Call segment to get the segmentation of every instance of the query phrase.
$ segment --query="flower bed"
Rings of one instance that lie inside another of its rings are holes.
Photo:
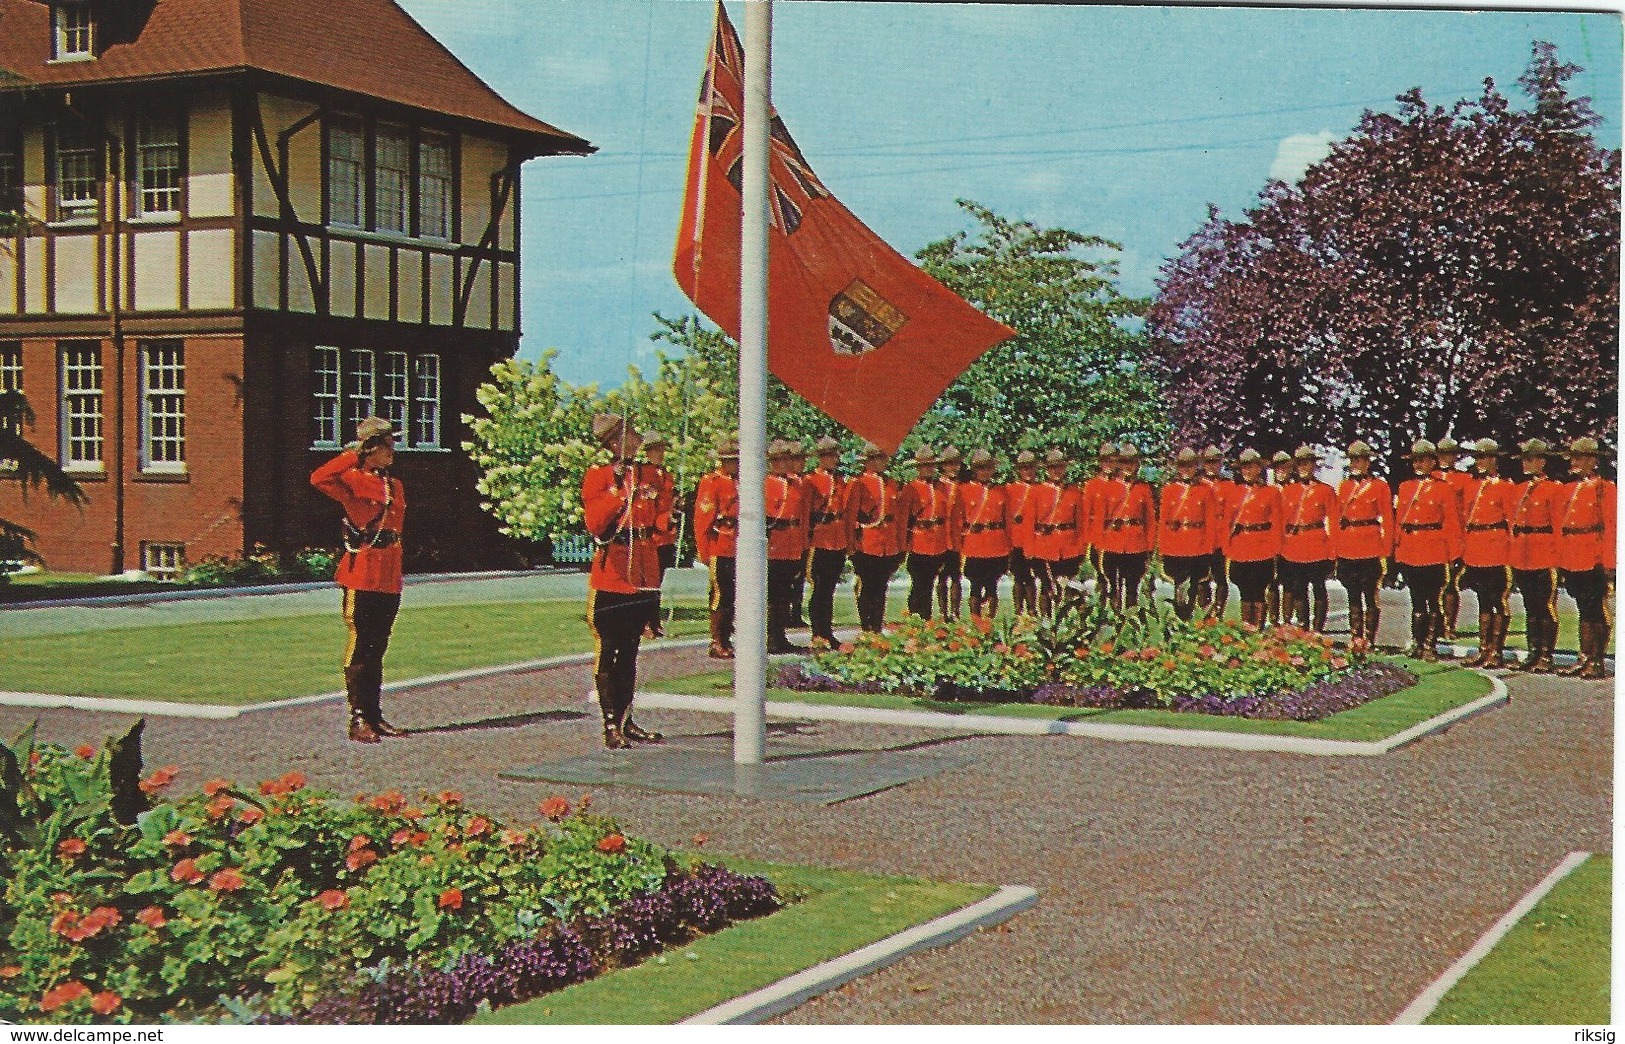
[[[1161,608],[1148,606],[1119,618],[1097,607],[1074,605],[1048,619],[1021,618],[946,623],[909,618],[882,634],[863,634],[840,650],[779,667],[774,686],[797,691],[887,693],[941,701],[1020,702],[1087,708],[1147,708],[1266,719],[1317,720],[1417,684],[1416,676],[1398,665],[1335,649],[1329,638],[1289,626],[1262,631],[1248,624],[1215,621],[1181,622]]]
[[[170,801],[160,795],[178,776],[173,766],[140,777],[139,724],[128,736],[99,748],[35,745],[27,734],[12,747],[0,746],[0,869],[7,879],[0,914],[0,1020],[458,1022],[481,1006],[512,1003],[645,958],[660,948],[778,908],[770,883],[706,865],[681,866],[662,848],[622,833],[614,823],[555,797],[542,804],[543,824],[520,829],[467,809],[453,791],[414,801],[397,792],[339,800],[311,790],[297,771],[242,789],[223,779],[205,781],[200,793]]]

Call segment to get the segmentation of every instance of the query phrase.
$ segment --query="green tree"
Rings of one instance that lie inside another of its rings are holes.
[[[22,500],[43,487],[49,499],[59,499],[81,507],[88,499],[78,485],[56,462],[29,443],[22,432],[34,423],[34,416],[22,392],[13,390],[0,392],[0,470],[17,481],[17,489]],[[6,582],[15,562],[43,562],[31,545],[37,534],[17,522],[0,517],[0,583]]]

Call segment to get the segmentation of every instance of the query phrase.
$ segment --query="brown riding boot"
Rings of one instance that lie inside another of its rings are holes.
[[[1586,668],[1578,677],[1585,680],[1600,680],[1610,677],[1606,664],[1607,647],[1611,628],[1607,622],[1591,624],[1591,646]]]
[[[1530,673],[1550,673],[1553,669],[1553,653],[1555,649],[1557,626],[1555,621],[1543,621],[1534,628],[1535,634],[1530,637],[1530,658],[1526,663],[1526,670]]]
[[[1559,677],[1579,677],[1589,666],[1592,632],[1594,625],[1582,620],[1578,625],[1578,632],[1577,653],[1575,663],[1567,667],[1554,669],[1552,673]]]
[[[1352,645],[1356,642],[1364,639],[1364,612],[1363,607],[1357,606],[1351,604],[1348,611],[1349,629],[1349,644]]]
[[[1493,645],[1482,666],[1487,669],[1503,669],[1507,666],[1504,653],[1506,637],[1510,621],[1509,615],[1505,613],[1499,613],[1492,617],[1494,630],[1493,639]]]
[[[1458,636],[1457,623],[1460,611],[1460,596],[1459,591],[1447,587],[1442,596],[1442,606],[1443,614],[1441,632],[1441,636],[1447,643],[1454,643]]]
[[[1494,617],[1486,613],[1479,613],[1479,643],[1477,652],[1462,663],[1464,667],[1481,667],[1487,662],[1493,648],[1494,630]]]
[[[347,701],[349,708],[348,740],[371,744],[380,742],[380,738],[370,723],[369,702],[365,693],[366,686],[365,669],[357,667],[349,667],[344,670]]]
[[[719,659],[733,659],[734,655],[728,643],[722,638],[723,630],[723,614],[719,611],[711,611],[710,616],[710,628],[711,640],[708,654],[710,658]]]

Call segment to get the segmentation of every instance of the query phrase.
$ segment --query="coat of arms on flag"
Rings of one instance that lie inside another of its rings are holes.
[[[886,449],[893,451],[946,387],[985,351],[1016,332],[986,316],[893,249],[848,211],[821,182],[776,112],[770,122],[769,365],[773,373],[833,419]],[[692,135],[685,198],[674,263],[675,278],[696,306],[732,337],[739,338],[743,162],[743,49],[719,2],[715,30]]]

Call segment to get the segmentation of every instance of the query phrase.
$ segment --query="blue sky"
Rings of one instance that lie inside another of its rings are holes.
[[[1606,118],[1596,134],[1610,148],[1621,144],[1621,22],[1616,14],[875,3],[782,0],[774,6],[774,102],[819,176],[849,208],[904,254],[968,226],[954,199],[971,198],[1003,215],[1100,235],[1121,243],[1122,287],[1130,294],[1150,294],[1158,267],[1201,222],[1211,201],[1232,217],[1252,203],[1270,175],[1289,176],[1355,127],[1363,109],[1394,110],[1394,96],[1415,86],[1436,104],[1476,95],[1487,76],[1512,96],[1536,38],[1556,43],[1561,58],[1586,68],[1570,85]],[[652,311],[675,316],[692,310],[669,274],[687,147],[712,18],[710,0],[401,0],[402,5],[489,83],[524,110],[594,142],[593,157],[539,159],[526,165],[523,186],[523,357],[558,348],[557,370],[569,381],[618,384],[628,364],[653,365]],[[742,27],[743,11],[733,3],[729,15]]]

